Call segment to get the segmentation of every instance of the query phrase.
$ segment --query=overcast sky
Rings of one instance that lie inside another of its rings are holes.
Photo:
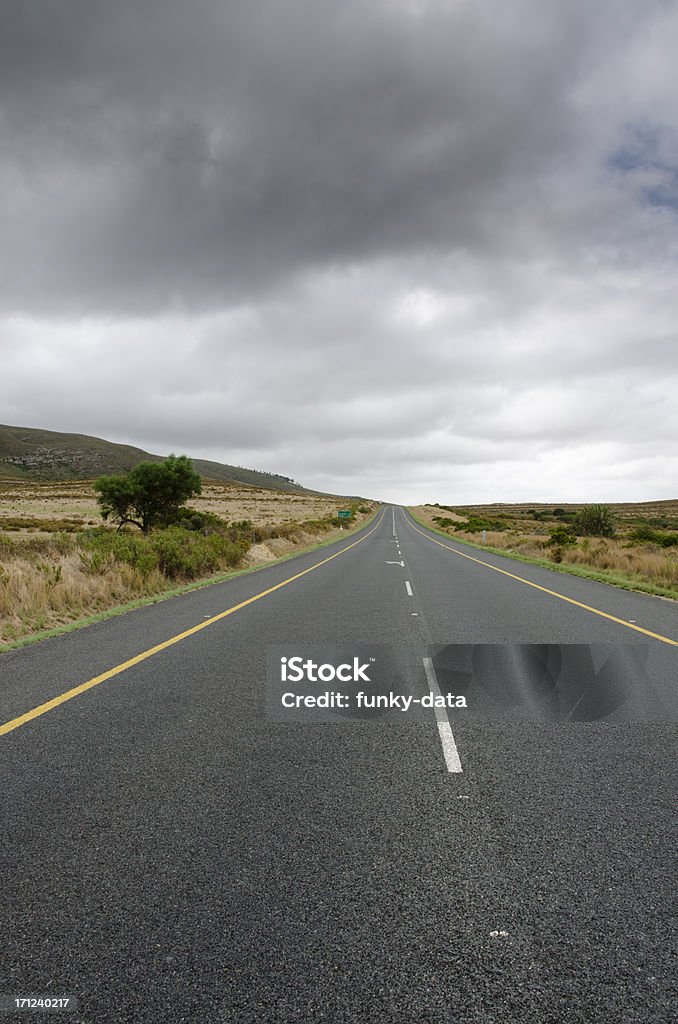
[[[278,472],[317,488],[401,501],[630,500],[678,497],[678,4],[669,0],[223,0],[3,0],[0,15],[0,422],[97,435],[164,454],[173,451]]]

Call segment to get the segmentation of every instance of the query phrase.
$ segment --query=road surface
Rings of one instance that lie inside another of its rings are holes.
[[[675,833],[678,606],[481,552],[430,533],[399,508],[388,506],[365,529],[329,547],[0,657],[0,753],[3,775],[3,943],[0,995],[71,997],[62,1019],[86,1024],[180,1022],[529,1022],[630,1024],[675,1021]],[[346,659],[355,651],[366,665],[371,650],[388,666],[380,678],[397,695],[446,692],[450,684],[468,695],[468,708],[338,712],[287,720],[271,683],[281,651]],[[592,683],[582,696],[544,686],[544,673],[520,693],[523,654],[547,650],[559,659],[594,651]],[[462,664],[487,666],[486,686],[459,672]],[[608,665],[627,677],[621,697]],[[21,1011],[6,1019],[38,1019]]]

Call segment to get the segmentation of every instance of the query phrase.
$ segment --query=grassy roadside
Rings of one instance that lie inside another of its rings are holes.
[[[292,559],[298,556],[330,546],[359,532],[373,522],[381,509],[376,508],[364,519],[347,528],[341,530],[334,528],[330,536],[255,565],[207,575],[187,583],[168,587],[101,610],[91,614],[78,617],[68,622],[59,623],[49,628],[30,631],[13,639],[0,641],[0,654],[5,652],[76,630],[101,621],[124,614],[129,611],[145,606],[156,603],[241,576],[255,573],[269,567]],[[304,535],[303,522],[299,533]]]
[[[565,562],[555,563],[549,560],[490,545],[478,544],[445,531],[425,521],[410,508],[408,508],[410,515],[422,527],[445,538],[449,541],[475,549],[482,552],[494,554],[513,560],[541,567],[557,573],[567,574],[604,583],[623,589],[678,601],[678,589],[662,586],[618,572],[604,570]]]

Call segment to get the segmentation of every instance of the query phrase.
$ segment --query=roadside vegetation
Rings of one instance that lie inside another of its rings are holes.
[[[417,507],[411,510],[420,521],[457,540],[514,557],[532,561],[563,571],[590,576],[616,585],[678,599],[678,500],[636,504],[443,506],[438,504]]]
[[[0,643],[12,643],[39,632],[66,625],[131,602],[150,598],[198,581],[207,581],[328,540],[365,520],[377,506],[370,503],[296,496],[272,491],[254,492],[260,499],[261,512],[249,518],[229,519],[205,506],[215,504],[213,488],[202,508],[185,506],[181,501],[154,508],[145,522],[131,502],[125,505],[125,478],[117,478],[114,487],[79,482],[78,496],[89,504],[76,516],[63,495],[72,501],[76,488],[57,491],[53,485],[11,485],[0,488]],[[281,517],[279,503],[289,513],[291,498],[302,517],[275,522],[265,521]],[[194,496],[200,489],[180,465],[178,475]],[[55,514],[48,497],[56,492],[62,496],[58,504],[67,514]],[[157,474],[158,464],[154,464],[152,485],[167,484]],[[348,519],[336,516],[340,506],[352,513]],[[97,495],[104,517],[97,515]],[[22,495],[31,497],[22,505]],[[14,514],[3,515],[5,508]]]

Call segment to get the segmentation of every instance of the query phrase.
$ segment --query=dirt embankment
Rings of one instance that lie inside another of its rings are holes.
[[[249,567],[260,565],[286,555],[293,554],[298,551],[318,543],[319,539],[319,534],[305,531],[301,528],[289,537],[275,537],[265,541],[253,544],[247,552],[242,561],[242,566]],[[325,532],[322,536],[323,541],[339,539],[346,535],[346,531],[335,529]],[[363,521],[368,516],[358,516],[358,522]]]

